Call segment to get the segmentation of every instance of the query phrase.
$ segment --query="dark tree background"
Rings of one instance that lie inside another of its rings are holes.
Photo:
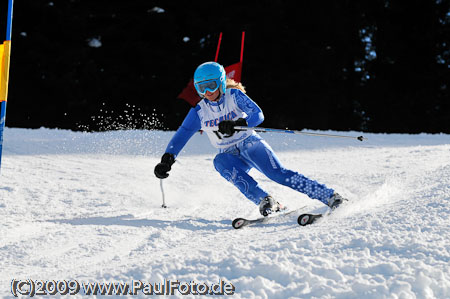
[[[218,62],[228,65],[239,61],[241,32],[246,32],[242,79],[249,96],[257,102],[265,112],[266,119],[262,126],[275,128],[353,130],[376,132],[450,132],[450,1],[439,0],[295,1],[268,0],[264,1],[157,1],[132,0],[127,1],[105,0],[21,0],[14,3],[12,49],[7,117],[7,126],[34,128],[43,126],[77,130],[109,130],[101,120],[107,117],[121,123],[122,127],[147,128],[146,117],[156,113],[166,129],[177,129],[190,107],[185,101],[176,98],[189,81],[197,65],[214,59],[219,33],[224,33]],[[0,9],[2,23],[6,14],[6,2]]]

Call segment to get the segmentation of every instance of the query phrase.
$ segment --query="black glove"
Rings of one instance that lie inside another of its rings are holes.
[[[229,137],[233,135],[236,131],[234,127],[237,126],[247,126],[247,122],[244,118],[240,118],[235,121],[233,120],[225,120],[219,123],[219,132],[227,135],[229,135],[224,137]]]
[[[175,160],[174,154],[166,153],[161,157],[161,162],[156,165],[154,171],[155,174],[157,178],[164,179],[168,177],[169,176],[168,172],[171,170],[171,166],[174,164]]]

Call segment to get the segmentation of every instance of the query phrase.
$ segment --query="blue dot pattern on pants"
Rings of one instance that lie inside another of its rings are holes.
[[[328,204],[328,199],[333,195],[334,191],[333,189],[330,189],[325,186],[300,174],[296,174],[287,179],[290,184],[291,188],[307,195],[311,198],[319,200],[325,204]]]

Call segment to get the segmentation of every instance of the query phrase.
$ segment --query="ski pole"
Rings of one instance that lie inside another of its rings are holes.
[[[267,132],[282,133],[299,134],[313,136],[327,137],[342,138],[347,138],[356,139],[360,141],[366,140],[368,139],[362,136],[355,137],[355,136],[336,135],[330,134],[325,134],[308,132],[304,132],[295,130],[291,130],[277,129],[271,128],[253,127],[239,126],[235,126],[234,129],[240,131],[249,130],[253,130],[256,132]]]
[[[162,208],[167,208],[166,204],[165,203],[165,196],[163,186],[163,179],[160,179],[160,186],[162,194],[162,199],[163,201]]]

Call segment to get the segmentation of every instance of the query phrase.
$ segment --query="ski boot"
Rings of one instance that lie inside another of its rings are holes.
[[[263,215],[265,217],[272,213],[277,212],[278,212],[283,209],[283,206],[279,203],[276,201],[275,201],[270,195],[261,200],[261,201],[259,205],[259,210],[262,216]]]
[[[340,206],[344,201],[346,201],[348,200],[342,197],[342,196],[335,192],[334,193],[332,197],[328,199],[328,206],[329,206],[331,210],[333,210]]]

